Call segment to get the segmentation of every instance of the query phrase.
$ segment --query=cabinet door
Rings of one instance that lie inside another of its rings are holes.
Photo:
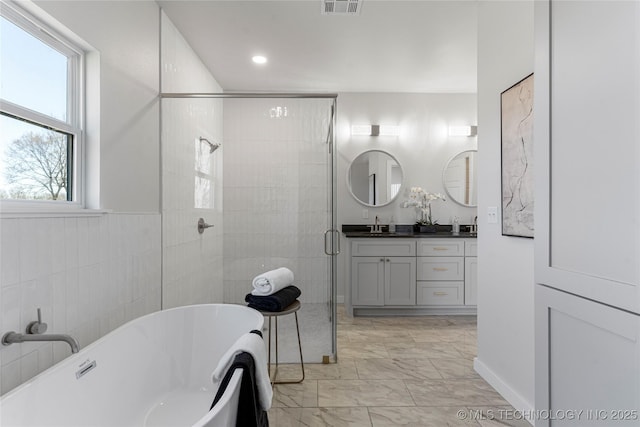
[[[540,285],[536,285],[535,297],[536,309],[536,350],[542,357],[536,357],[536,372],[551,373],[551,375],[536,375],[536,405],[552,414],[558,414],[569,409],[579,411],[573,418],[555,419],[550,423],[548,419],[536,420],[536,426],[639,426],[640,419],[640,316],[629,312]]]
[[[536,410],[553,414],[570,408],[592,410],[591,417],[577,420],[536,420],[536,426],[597,426],[639,425],[638,416],[627,422],[612,418],[612,410],[640,410],[640,347],[638,340],[640,305],[640,172],[639,127],[640,107],[640,39],[638,35],[640,5],[637,1],[599,2],[535,1],[536,48],[534,125],[535,131],[535,278],[536,284],[535,397]],[[608,217],[618,226],[618,233],[602,225]],[[604,195],[592,203],[594,196]]]
[[[467,305],[477,305],[477,257],[465,257],[465,267],[464,304]]]
[[[477,256],[477,240],[475,239],[469,239],[465,241],[465,253],[464,251],[465,256],[470,256],[474,257]]]
[[[360,305],[379,306],[385,305],[384,304],[385,258],[381,257],[352,257],[352,264],[351,268],[352,276],[351,280],[352,296],[352,305],[356,306]]]
[[[385,297],[384,301],[386,305],[416,305],[416,257],[385,257]]]

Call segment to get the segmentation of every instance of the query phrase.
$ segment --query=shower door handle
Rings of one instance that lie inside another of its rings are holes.
[[[340,236],[338,230],[333,229],[325,230],[324,237],[324,250],[326,255],[338,255],[340,252]],[[334,253],[333,249],[334,247],[333,242],[337,242],[336,246],[337,249]],[[332,233],[332,239],[327,239],[328,233]],[[327,243],[329,240],[329,249],[326,248],[328,247]],[[337,238],[333,237],[337,235]]]

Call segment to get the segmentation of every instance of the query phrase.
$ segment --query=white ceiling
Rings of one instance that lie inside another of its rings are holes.
[[[380,92],[464,93],[476,92],[477,42],[477,1],[439,1],[363,0],[360,14],[356,16],[321,15],[321,0],[257,1],[233,0],[156,0],[210,70],[225,91]],[[251,57],[257,53],[268,57],[268,63],[259,67],[251,62]]]

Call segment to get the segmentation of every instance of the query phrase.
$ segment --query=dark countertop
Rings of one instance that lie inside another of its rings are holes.
[[[468,232],[461,232],[457,235],[455,235],[449,231],[440,231],[433,233],[400,232],[392,233],[387,232],[377,233],[373,233],[365,231],[355,231],[353,232],[343,232],[346,238],[476,238],[477,234],[472,234]]]
[[[388,225],[382,225],[382,233],[371,233],[369,225],[355,224],[342,224],[342,233],[348,238],[477,238],[477,233],[470,233],[467,231],[461,231],[458,235],[454,235],[451,231],[451,225],[438,225],[436,233],[423,233],[415,232],[412,224],[407,225],[399,224],[396,227],[396,233],[388,233]],[[461,230],[468,230],[466,225],[461,225]]]

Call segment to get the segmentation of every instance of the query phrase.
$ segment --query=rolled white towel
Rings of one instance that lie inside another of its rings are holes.
[[[267,358],[265,346],[263,339],[257,333],[248,333],[241,336],[225,353],[221,358],[212,374],[212,382],[219,385],[234,360],[235,356],[240,353],[245,352],[250,353],[254,360],[256,381],[259,394],[259,402],[262,409],[266,411],[270,409],[272,402],[273,392],[268,371]]]
[[[280,267],[280,268],[263,273],[254,278],[252,284],[254,288],[251,293],[256,296],[268,296],[288,286],[293,284],[294,276],[292,271],[285,267]]]

